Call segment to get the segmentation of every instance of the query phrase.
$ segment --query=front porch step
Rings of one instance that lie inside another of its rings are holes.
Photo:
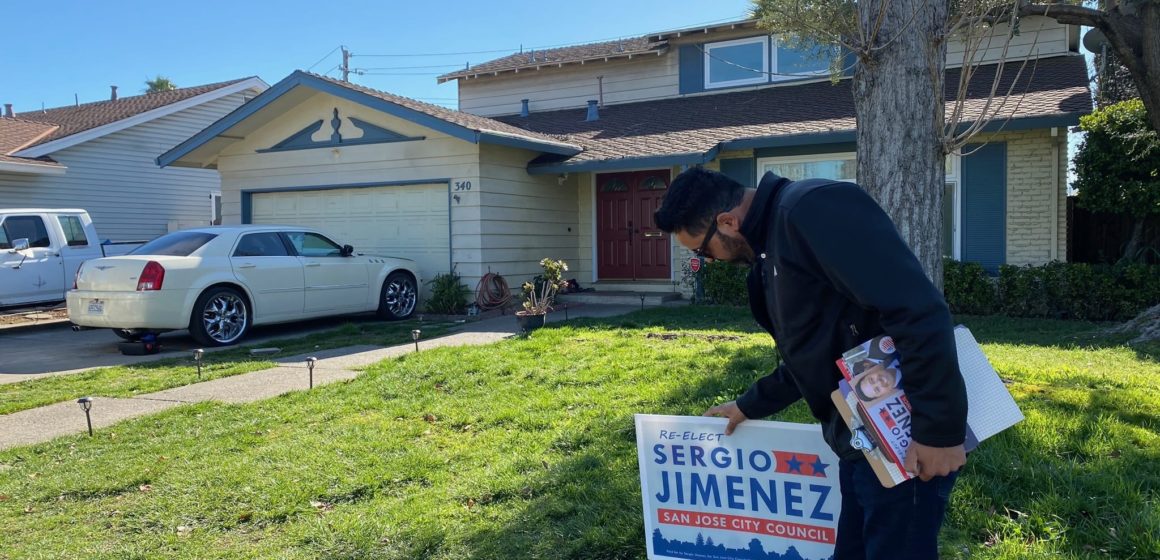
[[[590,287],[599,292],[642,292],[665,293],[671,293],[675,292],[675,287],[673,281],[609,281],[605,280],[596,282],[591,284],[581,284],[582,287]]]
[[[595,291],[561,294],[556,295],[557,303],[575,303],[613,305],[641,305],[641,296],[644,296],[644,306],[662,306],[667,302],[675,301],[681,299],[681,294],[676,292],[614,291],[599,290]]]

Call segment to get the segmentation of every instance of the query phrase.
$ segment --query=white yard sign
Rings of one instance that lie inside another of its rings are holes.
[[[636,430],[643,499],[648,558],[708,560],[826,560],[833,556],[836,529],[841,504],[837,458],[822,438],[820,426],[752,420],[743,422],[730,437],[723,434],[727,422],[724,418],[636,415]]]

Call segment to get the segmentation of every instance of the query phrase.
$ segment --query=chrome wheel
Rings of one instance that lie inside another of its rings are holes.
[[[236,294],[230,291],[224,291],[215,294],[206,302],[202,310],[202,327],[207,337],[220,344],[229,344],[240,338],[245,331],[248,324],[248,315],[245,302]]]
[[[384,283],[380,305],[380,314],[390,319],[401,319],[410,316],[415,308],[418,294],[415,281],[408,274],[396,272],[391,274]]]

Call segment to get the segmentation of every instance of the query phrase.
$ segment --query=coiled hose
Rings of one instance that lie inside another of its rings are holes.
[[[511,300],[512,295],[505,279],[499,274],[488,272],[480,280],[477,286],[476,304],[482,310],[496,309],[505,305]]]

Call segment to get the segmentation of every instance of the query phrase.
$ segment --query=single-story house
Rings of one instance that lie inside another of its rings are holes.
[[[569,276],[602,289],[674,290],[690,254],[654,226],[651,217],[674,174],[694,164],[719,169],[750,185],[767,169],[795,178],[810,175],[853,180],[855,127],[850,80],[831,83],[826,69],[759,30],[751,20],[611,42],[512,55],[442,77],[459,81],[460,112],[310,73],[295,72],[242,107],[157,158],[160,165],[218,170],[222,177],[223,219],[229,223],[298,223],[324,228],[361,250],[416,258],[426,277],[455,268],[470,286],[488,271],[504,274],[512,286],[535,274],[542,257],[562,258],[572,266]],[[1078,29],[1045,20],[1024,21],[1019,42],[1033,41],[1038,55],[1014,88],[1021,95],[1006,118],[994,121],[978,139],[982,146],[968,155],[947,158],[947,255],[988,265],[1041,263],[1066,256],[1066,129],[1092,108],[1085,65],[1078,50]],[[968,89],[967,115],[978,118],[997,66],[983,66]],[[1012,82],[1019,64],[1008,64],[1002,78]],[[950,69],[947,83],[957,84],[957,68]],[[983,62],[992,62],[997,53],[985,50]]]
[[[119,98],[115,88],[109,100],[17,113],[9,104],[0,118],[0,205],[7,207],[54,207],[83,208],[89,212],[103,240],[146,240],[176,229],[201,226],[220,221],[220,180],[217,172],[177,168],[161,169],[154,158],[229,113],[269,86],[258,78],[254,77]]]

